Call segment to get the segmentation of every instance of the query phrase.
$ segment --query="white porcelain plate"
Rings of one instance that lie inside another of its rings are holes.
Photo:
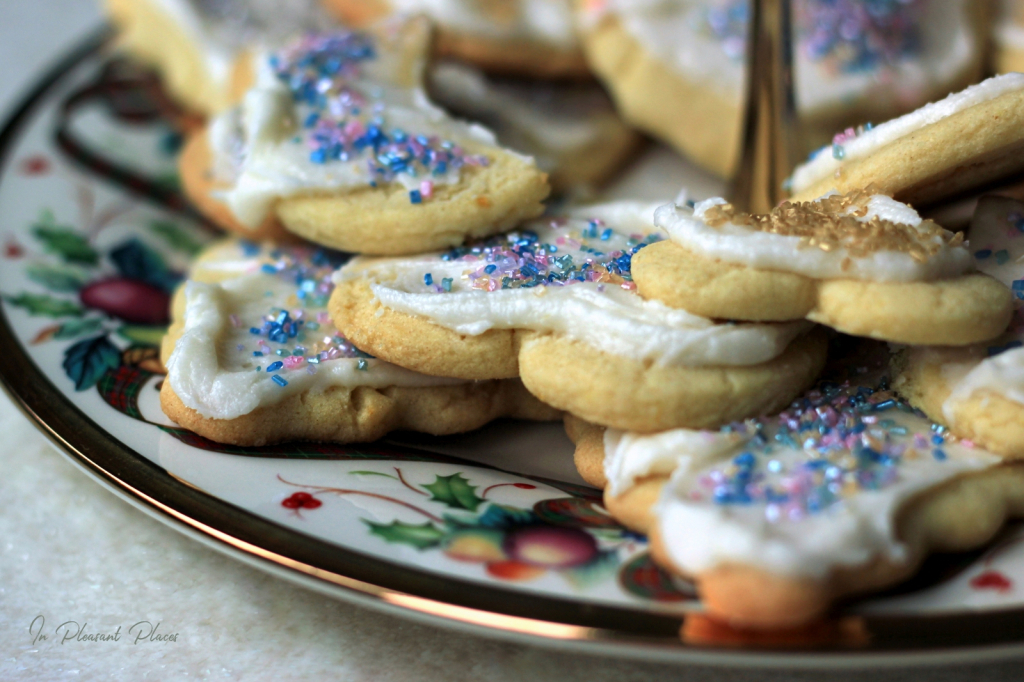
[[[571,466],[572,447],[559,426],[504,422],[455,439],[406,436],[383,443],[343,446],[301,443],[253,449],[219,446],[171,424],[159,410],[157,389],[162,378],[157,351],[170,293],[193,255],[214,236],[178,194],[174,162],[182,120],[147,73],[103,51],[105,34],[88,41],[43,80],[0,133],[0,372],[4,386],[70,458],[110,488],[166,522],[240,558],[336,596],[449,625],[599,653],[660,659],[764,665],[850,665],[994,657],[1024,652],[1024,531],[1014,526],[984,553],[933,558],[913,582],[871,600],[850,604],[833,620],[802,632],[760,638],[733,632],[705,620],[690,585],[672,581],[649,561],[645,539],[617,525],[601,507],[599,492],[583,485]],[[620,196],[641,185],[648,195],[671,196],[687,173],[705,189],[709,180],[679,170],[669,156],[655,152],[617,186]]]

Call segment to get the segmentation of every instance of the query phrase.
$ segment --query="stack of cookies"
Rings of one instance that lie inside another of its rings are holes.
[[[1024,377],[1023,318],[1017,304],[1024,296],[1024,208],[1011,189],[979,200],[968,234],[950,232],[918,209],[977,192],[1024,169],[1024,75],[1001,75],[873,128],[847,129],[793,173],[793,198],[766,215],[746,215],[721,198],[581,203],[565,199],[571,187],[599,184],[622,166],[638,139],[591,79],[590,69],[606,81],[626,118],[724,174],[733,165],[732,100],[699,82],[733,67],[693,57],[705,34],[690,36],[697,15],[741,36],[746,16],[728,3],[646,2],[337,0],[252,3],[109,0],[129,51],[155,63],[180,101],[208,118],[190,133],[179,162],[183,186],[196,207],[234,237],[205,251],[177,294],[162,356],[169,373],[160,393],[165,412],[178,423],[216,441],[248,446],[295,439],[366,442],[398,429],[450,435],[501,417],[565,421],[583,479],[604,489],[607,509],[624,524],[650,536],[655,559],[665,570],[696,581],[709,614],[737,627],[778,629],[805,625],[848,596],[879,590],[912,575],[928,552],[977,548],[1024,507]],[[889,28],[943,14],[926,26],[965,48],[931,73],[907,65],[924,58],[886,32],[888,63],[929,95],[976,79],[978,15],[966,1],[945,14],[928,3],[897,3]],[[812,119],[849,98],[871,75],[842,72],[834,93],[805,106]],[[807,1],[802,9],[827,34],[826,4]]]

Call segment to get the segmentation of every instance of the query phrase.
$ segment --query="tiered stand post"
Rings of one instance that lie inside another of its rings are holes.
[[[750,25],[746,56],[747,90],[743,123],[741,154],[730,190],[730,200],[742,211],[765,213],[787,197],[782,185],[794,167],[798,129],[794,98],[792,58],[793,40],[791,6],[790,0],[752,0]]]

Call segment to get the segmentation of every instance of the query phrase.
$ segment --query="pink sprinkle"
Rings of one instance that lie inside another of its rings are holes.
[[[975,447],[975,443],[971,440],[965,439],[961,439],[960,444],[968,448],[973,448]]]
[[[431,198],[433,194],[434,185],[432,181],[425,180],[420,183],[420,190],[422,197],[427,198]]]
[[[305,360],[305,358],[298,356],[290,356],[283,358],[282,362],[286,368],[290,369],[294,369],[302,365]]]
[[[636,284],[631,281],[624,281],[620,286],[624,289],[630,291],[636,290]]]
[[[343,130],[346,136],[353,138],[358,138],[365,134],[366,131],[364,125],[358,120],[354,120],[346,124]]]
[[[332,322],[329,314],[325,312],[321,312],[317,314],[317,322],[321,324],[326,324]]]
[[[238,315],[232,314],[229,319],[233,327],[237,328],[241,326],[241,321]]]
[[[318,368],[314,365],[308,365],[307,368],[307,372],[311,375],[316,373]]]

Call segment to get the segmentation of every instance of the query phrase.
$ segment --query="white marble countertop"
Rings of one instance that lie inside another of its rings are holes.
[[[420,625],[337,602],[269,576],[223,556],[154,521],[95,484],[53,449],[4,396],[0,400],[0,680],[274,680],[490,680],[615,681],[677,679],[723,681],[762,679],[764,673],[690,666],[672,667],[578,656],[534,647],[507,644]],[[40,71],[70,43],[100,22],[95,0],[0,0],[0,109],[7,111]],[[772,677],[793,680],[883,680],[915,678],[938,680],[1019,679],[1020,663],[1001,665],[855,673],[777,672]],[[47,630],[71,620],[88,633],[112,633],[120,626],[123,634],[138,622],[159,623],[158,634],[175,635],[174,641],[133,643],[123,636],[119,642],[34,640],[42,616]]]

